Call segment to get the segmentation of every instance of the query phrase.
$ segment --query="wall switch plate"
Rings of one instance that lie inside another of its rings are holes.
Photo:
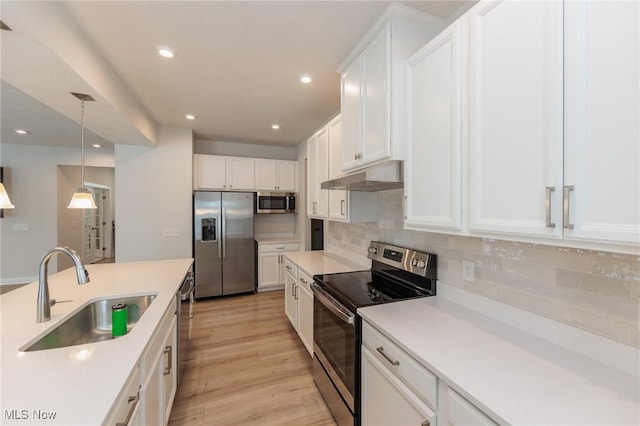
[[[166,237],[178,237],[180,236],[180,232],[179,228],[164,228],[163,231],[163,236]]]
[[[473,282],[474,280],[474,262],[472,261],[463,260],[462,263],[462,279],[465,281]]]
[[[28,231],[29,227],[28,224],[14,224],[13,227],[13,231]]]

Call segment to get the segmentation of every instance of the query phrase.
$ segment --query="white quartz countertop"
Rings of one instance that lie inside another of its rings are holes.
[[[313,276],[318,274],[335,273],[369,269],[370,265],[366,266],[358,264],[330,253],[320,250],[316,251],[311,251],[289,252],[284,253],[284,256],[294,263],[305,272],[309,275]]]
[[[91,282],[81,286],[77,284],[74,267],[48,277],[50,298],[73,301],[54,305],[51,309],[51,321],[36,324],[36,304],[38,283],[34,282],[0,296],[1,316],[1,365],[0,424],[97,425],[104,421],[111,407],[146,347],[167,308],[175,301],[175,294],[192,263],[192,258],[156,261],[87,265]],[[126,335],[113,340],[55,349],[27,352],[20,350],[52,329],[88,302],[108,297],[145,294],[154,293],[158,295],[132,330]],[[53,412],[56,417],[38,421],[37,412]],[[11,419],[10,410],[18,410],[17,418]]]
[[[359,314],[457,391],[499,423],[519,425],[640,425],[640,378],[619,371],[579,354],[443,299],[436,296],[427,298],[363,308],[358,310]]]

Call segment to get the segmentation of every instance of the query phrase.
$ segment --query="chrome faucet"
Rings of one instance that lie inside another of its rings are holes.
[[[57,253],[63,253],[69,256],[75,264],[77,279],[79,285],[85,284],[89,282],[89,275],[80,257],[74,250],[67,247],[56,247],[45,253],[40,263],[39,270],[39,285],[37,299],[37,322],[40,323],[51,320],[50,309],[51,303],[48,286],[48,264],[50,259]]]

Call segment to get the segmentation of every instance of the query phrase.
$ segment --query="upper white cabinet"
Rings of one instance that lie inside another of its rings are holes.
[[[342,152],[342,170],[353,170],[388,158],[403,159],[399,121],[401,116],[403,81],[401,73],[402,62],[437,33],[441,26],[440,20],[396,3],[390,6],[354,48],[338,70],[341,76]]]
[[[320,186],[322,182],[338,177],[343,174],[341,167],[342,140],[342,124],[341,115],[338,115],[308,140],[308,216],[316,218],[347,222],[375,222],[377,218],[377,193],[371,192],[336,190],[322,190]]]
[[[621,2],[583,2],[565,2],[564,24],[565,44],[565,73],[564,86],[565,124],[564,191],[558,186],[557,192],[565,192],[566,220],[556,217],[557,227],[563,222],[565,238],[570,240],[616,242],[638,246],[640,238],[640,5],[637,1]]]
[[[558,238],[562,236],[562,226],[548,226],[547,215],[556,218],[561,211],[563,125],[562,94],[563,66],[562,2],[549,2],[483,1],[469,12],[469,220],[470,231],[538,236]],[[553,192],[545,188],[557,188]]]
[[[466,234],[635,253],[640,251],[640,129],[637,118],[640,114],[640,7],[637,2],[559,2],[482,1],[406,62],[407,79],[405,128],[408,147],[405,168],[406,201],[405,222],[406,228]]]
[[[258,191],[263,190],[269,190],[288,191],[292,192],[296,191],[296,169],[297,162],[293,161],[282,160],[256,159],[256,188]]]
[[[462,41],[463,23],[459,21],[449,27],[407,61],[406,76],[405,132],[407,147],[404,171],[405,191],[405,228],[456,232],[462,230]]]
[[[247,191],[274,190],[292,192],[297,190],[297,161],[222,156],[214,155],[194,154],[194,168],[193,183],[194,189],[233,191]]]
[[[194,157],[194,189],[209,189],[233,191],[255,191],[255,161],[253,158],[235,157],[230,157],[196,154]]]
[[[307,178],[307,215],[313,218],[326,219],[328,216],[329,191],[320,188],[321,183],[328,180],[328,149],[329,139],[327,126],[322,128],[313,136],[307,142],[308,163]]]

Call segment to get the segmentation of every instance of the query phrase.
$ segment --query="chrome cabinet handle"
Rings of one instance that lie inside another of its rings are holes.
[[[292,270],[292,269],[289,265],[285,265],[285,268],[288,270]]]
[[[303,278],[298,279],[303,283],[305,284],[309,283]]]
[[[574,229],[574,225],[570,221],[570,194],[574,189],[574,185],[568,185],[564,187],[563,200],[563,224],[564,228],[569,229]]]
[[[116,423],[116,426],[127,426],[129,423],[139,400],[139,392],[134,396],[129,396],[128,398],[128,402],[129,404],[133,403],[130,407],[126,418],[124,422],[120,422]]]
[[[292,288],[291,294],[295,299],[295,289],[296,283],[294,282],[292,282],[291,288]]]
[[[344,216],[345,214],[345,204],[346,200],[341,200],[341,215]]]
[[[276,250],[283,250],[286,248],[284,247],[276,247]]]
[[[163,374],[166,375],[170,374],[172,369],[172,345],[169,345],[164,348],[163,352],[164,354],[168,354],[168,365],[169,366],[164,369]]]
[[[551,221],[551,197],[553,192],[555,192],[555,187],[551,186],[549,186],[545,188],[545,198],[546,220],[546,227],[551,228],[555,228],[556,224],[552,222]]]
[[[293,290],[295,291],[293,291],[294,299],[298,300],[297,290],[297,286],[294,282],[293,286]]]
[[[421,425],[422,426],[430,426],[430,421],[428,420],[426,420],[422,422]]]
[[[398,360],[395,360],[395,361],[389,358],[384,352],[384,350],[382,346],[378,347],[376,349],[391,365],[398,366],[400,364]]]

